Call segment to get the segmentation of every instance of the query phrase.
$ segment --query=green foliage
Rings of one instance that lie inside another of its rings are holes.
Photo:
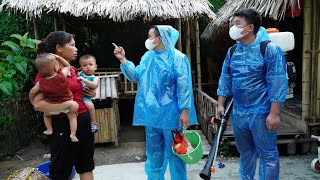
[[[212,10],[214,13],[218,12],[218,11],[226,2],[226,0],[209,0],[209,2],[213,5]],[[209,23],[204,20],[204,19],[200,19],[199,24],[200,35],[202,33],[208,24]]]
[[[33,69],[34,60],[33,60],[36,53],[36,45],[41,42],[38,40],[32,39],[28,37],[28,32],[22,36],[18,34],[13,34],[10,36],[12,40],[8,40],[1,43],[0,52],[0,99],[17,95],[24,86],[26,82],[30,79],[29,75]]]
[[[218,12],[218,11],[226,2],[226,0],[209,0],[209,1],[213,6],[212,10],[214,11],[212,12],[216,12],[214,13]]]
[[[0,14],[1,21],[0,22],[0,41],[4,41],[4,40],[9,38],[10,35],[15,33],[18,34],[25,34],[25,32],[28,32],[33,33],[33,25],[31,20],[25,20],[25,19],[22,15],[18,15],[10,13],[5,11],[1,11]]]
[[[27,32],[29,32],[31,38],[34,38],[34,34],[33,23],[32,18],[26,18],[25,14],[14,13],[6,11],[3,8],[2,11],[0,9],[0,41],[4,41],[4,40],[9,38],[11,34],[24,34]],[[39,23],[40,31],[39,29],[40,34],[40,38],[43,38],[47,36],[50,32],[54,31],[53,20],[51,16],[47,14],[43,14],[41,17],[40,24]]]

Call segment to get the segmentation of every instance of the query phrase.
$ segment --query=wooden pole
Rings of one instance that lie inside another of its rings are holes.
[[[34,32],[35,38],[36,39],[40,39],[39,30],[39,18],[35,17],[33,17]]]
[[[196,33],[195,31],[196,43],[196,54],[197,70],[197,77],[198,89],[201,90],[202,90],[201,73],[201,67],[200,50],[200,42],[199,31],[199,27],[198,20],[195,20],[195,25]]]
[[[302,77],[302,118],[304,119],[310,115],[310,97],[311,81],[310,83],[311,78],[310,74],[311,58],[311,54],[307,51],[311,50],[311,25],[312,11],[311,13],[312,7],[312,0],[304,0],[304,23],[303,44],[303,53],[302,72],[303,72]]]
[[[181,33],[181,18],[180,18],[176,20],[176,27],[179,32],[179,38],[177,44],[177,49],[182,52],[182,48]]]
[[[58,31],[58,18],[55,14],[54,16],[54,30],[57,31]]]
[[[191,54],[190,39],[190,21],[185,21],[185,26],[186,34],[185,38],[186,37],[185,41],[186,53],[187,56],[190,63],[191,65]]]

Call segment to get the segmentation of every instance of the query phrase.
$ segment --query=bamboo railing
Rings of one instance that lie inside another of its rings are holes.
[[[218,102],[214,99],[199,89],[197,88],[194,89],[195,95],[195,104],[197,109],[197,113],[198,121],[205,136],[206,136],[210,143],[212,143],[213,138],[213,134],[215,133],[217,129],[207,121],[209,117],[213,116],[216,114],[218,105]]]
[[[218,102],[214,99],[202,91],[197,88],[195,88],[195,98],[196,106],[198,110],[199,115],[206,120],[208,116],[210,116],[215,115],[217,110]]]
[[[99,68],[95,73],[95,75],[101,76],[112,75],[119,75],[119,77],[117,77],[118,85],[119,92],[124,94],[127,95],[132,95],[136,94],[138,88],[138,84],[137,83],[131,82],[126,78],[120,70],[121,69],[115,68]]]

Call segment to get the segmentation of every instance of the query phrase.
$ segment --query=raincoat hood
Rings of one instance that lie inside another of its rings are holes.
[[[179,32],[171,26],[167,25],[156,25],[156,26],[158,29],[159,30],[162,41],[165,47],[165,49],[171,49],[175,48],[175,44],[177,43],[179,36]]]

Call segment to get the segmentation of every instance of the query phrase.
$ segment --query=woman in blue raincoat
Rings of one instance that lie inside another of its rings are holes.
[[[173,140],[171,133],[171,129],[177,129],[180,125],[189,126],[197,123],[196,112],[195,114],[190,64],[186,55],[175,49],[175,45],[179,37],[179,32],[170,26],[162,25],[158,25],[150,28],[145,45],[148,50],[141,59],[140,63],[137,67],[130,61],[126,59],[124,49],[114,44],[115,48],[114,53],[121,63],[120,67],[126,78],[133,82],[139,82],[139,87],[136,96],[134,110],[133,126],[145,126],[146,136],[146,150],[147,160],[145,166],[145,171],[149,180],[160,180],[164,179],[164,174],[169,161],[171,179],[176,180],[187,180],[185,163],[178,157],[172,153],[171,148]]]
[[[233,20],[234,24],[230,29],[229,33],[231,38],[238,41],[233,53],[231,48],[229,49],[224,62],[217,92],[218,96],[218,115],[223,115],[226,98],[232,96],[234,100],[234,104],[232,116],[232,126],[237,148],[240,153],[240,166],[239,175],[241,180],[250,180],[254,179],[257,157],[260,157],[259,174],[259,180],[279,180],[279,155],[277,147],[277,133],[276,131],[279,127],[281,106],[285,100],[287,92],[288,82],[286,75],[286,62],[282,50],[276,45],[271,42],[266,43],[269,37],[265,29],[261,26],[261,17],[258,12],[252,9],[245,9],[235,13]],[[262,44],[266,44],[264,51]]]

